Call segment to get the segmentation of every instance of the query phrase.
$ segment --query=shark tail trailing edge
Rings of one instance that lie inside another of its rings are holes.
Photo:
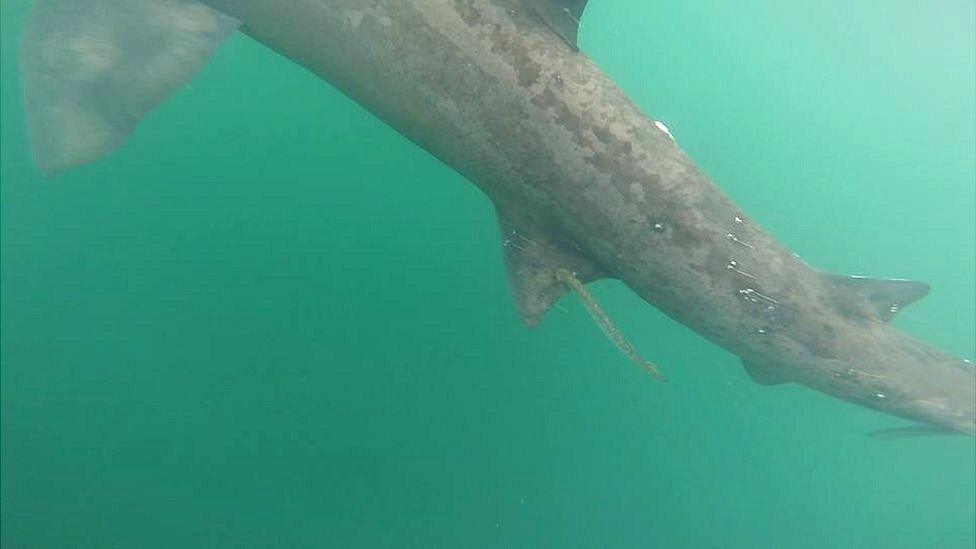
[[[191,80],[219,46],[240,25],[237,20],[192,0],[37,0],[22,38],[21,63],[28,127],[34,160],[42,172],[50,173],[95,160],[118,147],[145,114]]]

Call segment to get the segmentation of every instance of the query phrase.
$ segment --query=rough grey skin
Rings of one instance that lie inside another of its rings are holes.
[[[329,81],[404,135],[478,185],[495,204],[502,229],[513,295],[526,323],[535,324],[566,288],[554,275],[559,268],[571,270],[582,280],[616,277],[671,317],[742,358],[750,375],[760,383],[797,382],[839,398],[940,428],[976,434],[976,372],[970,364],[910,338],[885,323],[898,309],[925,294],[926,286],[906,281],[882,281],[827,275],[808,266],[759,227],[698,170],[663,129],[645,116],[588,58],[573,49],[538,17],[539,0],[209,0],[204,3],[241,21],[244,32]]]
[[[564,290],[553,274],[560,267],[572,268],[583,278],[618,277],[653,306],[745,360],[755,378],[764,382],[793,380],[833,396],[921,422],[973,434],[976,429],[976,379],[970,364],[916,341],[886,324],[872,301],[855,287],[820,274],[783,247],[739,210],[588,58],[573,51],[520,0],[295,0],[288,2],[214,0],[209,4],[242,20],[248,34],[329,81],[410,139],[478,185],[494,202],[502,224],[513,290],[526,321],[533,324]]]

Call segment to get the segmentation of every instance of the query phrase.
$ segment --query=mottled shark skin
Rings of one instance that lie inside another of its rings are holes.
[[[592,61],[575,49],[575,27],[559,17],[577,20],[586,1],[522,0],[209,0],[204,4],[238,21],[248,35],[323,78],[482,189],[497,208],[513,295],[525,323],[533,326],[567,289],[555,274],[564,268],[585,282],[607,277],[620,279],[648,303],[742,359],[751,377],[762,384],[795,382],[847,401],[940,428],[976,435],[976,371],[971,364],[910,337],[887,324],[896,311],[927,293],[924,283],[828,275],[813,268],[777,242],[741,210],[692,163],[662,125],[644,115]]]

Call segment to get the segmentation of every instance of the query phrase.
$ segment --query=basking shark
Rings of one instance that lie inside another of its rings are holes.
[[[682,152],[665,125],[646,116],[577,46],[577,31],[587,0],[62,0],[38,0],[23,37],[21,59],[32,153],[41,171],[55,172],[101,157],[121,144],[144,114],[190,80],[225,38],[238,30],[315,73],[478,186],[496,206],[513,300],[526,323],[532,327],[566,291],[579,291],[599,324],[627,355],[656,374],[656,366],[642,361],[585,291],[585,282],[615,277],[667,315],[741,358],[747,373],[760,384],[798,383],[826,394],[944,431],[976,435],[976,370],[971,363],[912,338],[888,324],[898,311],[927,294],[928,286],[916,281],[835,275],[816,270],[780,244],[740,209]]]

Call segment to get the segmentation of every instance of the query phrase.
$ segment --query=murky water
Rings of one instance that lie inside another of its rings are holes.
[[[751,382],[736,359],[663,316],[612,280],[588,287],[642,355],[663,366],[671,382],[662,385],[629,363],[602,335],[577,297],[566,297],[535,331],[526,331],[510,303],[494,211],[476,188],[316,78],[241,35],[226,44],[194,83],[153,113],[120,151],[101,162],[52,178],[40,177],[28,162],[15,50],[28,3],[5,0],[0,7],[2,130],[2,541],[4,547],[839,547],[864,548],[973,547],[976,446],[970,437],[934,437],[878,442],[864,433],[906,423],[790,385],[764,388]],[[666,123],[680,144],[747,212],[813,265],[835,272],[920,279],[933,285],[933,294],[900,314],[898,326],[970,360],[976,352],[974,271],[976,10],[971,2],[773,2],[593,0],[583,21],[582,48],[650,114]]]

